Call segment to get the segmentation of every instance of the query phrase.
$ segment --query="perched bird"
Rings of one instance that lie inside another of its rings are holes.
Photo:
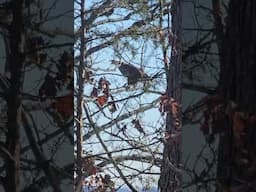
[[[133,85],[137,83],[138,81],[145,80],[151,80],[152,78],[148,76],[148,75],[143,72],[143,70],[136,67],[130,64],[119,61],[112,60],[111,62],[117,66],[118,66],[119,70],[124,76],[128,78],[128,85]]]

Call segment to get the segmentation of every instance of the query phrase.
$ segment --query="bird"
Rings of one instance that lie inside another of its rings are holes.
[[[121,61],[111,60],[112,64],[115,64],[118,68],[121,73],[126,77],[127,77],[128,81],[128,85],[135,85],[138,81],[145,80],[151,80],[152,78],[147,75],[143,70],[138,68],[131,64],[122,62]]]

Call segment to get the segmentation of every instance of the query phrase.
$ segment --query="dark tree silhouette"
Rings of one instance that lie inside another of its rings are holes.
[[[73,181],[72,164],[70,164],[70,158],[64,165],[67,174],[63,174],[57,160],[63,144],[67,147],[66,138],[73,144],[73,134],[71,134],[71,129],[73,113],[73,84],[72,80],[73,58],[72,51],[64,52],[65,46],[73,46],[73,43],[56,43],[54,39],[59,39],[59,32],[61,33],[61,26],[57,32],[49,28],[49,20],[55,20],[52,10],[59,6],[56,1],[52,2],[54,6],[49,8],[49,4],[42,5],[40,0],[27,1],[25,0],[0,1],[0,34],[2,54],[1,60],[0,85],[1,105],[1,124],[0,131],[1,139],[0,143],[1,147],[0,187],[0,191],[41,191],[51,188],[55,191],[62,191],[63,185],[63,180],[70,180],[64,184],[67,189],[71,184],[66,183]],[[28,86],[35,83],[34,79],[39,79],[34,88],[28,90]],[[51,49],[58,48],[57,55]],[[62,95],[61,91],[66,92],[70,93],[67,95]],[[48,118],[48,122],[41,122],[44,118]],[[46,123],[51,123],[49,127],[44,127]],[[41,114],[40,118],[36,119],[37,114]],[[62,58],[58,61],[54,58]],[[56,66],[54,71],[52,65]],[[71,153],[73,156],[73,151],[71,148]]]
[[[24,39],[24,15],[23,10],[24,0],[17,0],[19,1],[14,1],[11,10],[13,17],[12,22],[10,26],[10,50],[11,56],[9,62],[9,66],[11,75],[10,82],[10,90],[7,97],[7,127],[8,131],[7,134],[6,147],[10,154],[11,158],[6,161],[6,180],[4,187],[7,192],[16,192],[20,191],[20,143],[20,127],[21,111],[20,109],[21,101],[19,97],[20,91],[22,87],[23,78],[22,74],[22,70],[24,66],[24,48],[25,44]]]
[[[254,19],[256,15],[256,2],[252,0],[244,1],[230,0],[228,13],[226,30],[223,41],[223,52],[221,52],[221,66],[218,92],[225,100],[225,107],[229,109],[228,113],[222,123],[222,129],[226,132],[220,137],[218,167],[218,175],[221,185],[220,189],[217,191],[221,191],[225,188],[227,188],[231,191],[255,191],[256,161],[256,150],[255,146],[256,131],[255,133],[256,125],[255,118],[256,106],[255,102],[256,94],[256,73],[255,67],[256,59],[256,40],[255,36],[256,30],[256,24]]]
[[[221,70],[217,73],[218,86],[212,90],[208,89],[201,89],[201,91],[210,94],[198,102],[194,109],[207,107],[203,114],[204,118],[204,122],[202,122],[201,129],[207,137],[207,142],[212,143],[218,137],[217,149],[213,150],[215,162],[217,166],[217,175],[208,179],[204,179],[206,173],[205,171],[198,174],[194,171],[194,177],[193,181],[195,186],[199,186],[207,191],[207,182],[212,182],[216,187],[216,191],[255,191],[255,136],[255,105],[254,101],[255,95],[255,38],[253,35],[255,32],[255,24],[253,17],[255,14],[255,2],[251,1],[223,0],[213,0],[211,6],[204,1],[199,2],[195,1],[190,1],[199,12],[199,16],[203,11],[208,11],[212,16],[212,24],[207,28],[190,28],[185,30],[193,30],[199,33],[205,33],[205,35],[199,35],[199,40],[197,44],[186,49],[183,58],[187,67],[186,61],[190,61],[194,63],[196,67],[204,67],[211,63],[211,66]],[[208,46],[216,43],[216,48],[213,53]],[[208,55],[213,55],[219,57],[217,62]],[[192,60],[187,60],[191,55],[194,56]],[[208,162],[209,167],[213,165]]]

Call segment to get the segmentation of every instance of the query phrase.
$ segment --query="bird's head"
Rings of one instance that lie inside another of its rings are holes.
[[[119,67],[123,64],[121,63],[123,62],[115,60],[111,60],[111,63],[117,66],[118,67]]]

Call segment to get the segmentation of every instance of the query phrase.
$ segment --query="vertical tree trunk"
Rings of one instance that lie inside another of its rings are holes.
[[[76,167],[77,171],[77,177],[76,192],[81,191],[82,181],[82,149],[83,137],[82,133],[83,125],[83,103],[84,83],[84,76],[85,56],[84,58],[85,52],[85,16],[84,12],[85,0],[81,0],[80,16],[81,20],[81,25],[80,46],[80,61],[78,69],[78,73],[77,82],[78,86],[77,105],[77,111],[76,109],[77,115],[76,113],[77,119],[76,124],[77,152],[77,161],[76,159],[77,165]]]
[[[244,129],[240,132],[234,128],[239,125],[227,117],[224,127],[225,133],[220,139],[218,161],[218,176],[221,184],[221,188],[238,186],[241,187],[238,191],[252,191],[254,190],[245,184],[249,183],[255,190],[256,162],[256,147],[255,143],[256,135],[256,124],[254,119],[256,112],[256,105],[255,101],[256,95],[256,23],[256,1],[252,0],[243,1],[237,0],[230,0],[228,17],[224,42],[225,49],[223,62],[221,64],[219,87],[219,92],[228,101],[233,101],[237,106],[234,113],[238,116],[239,114],[243,119]],[[240,138],[239,145],[237,138]]]
[[[168,112],[166,122],[166,133],[169,135],[173,134],[177,134],[178,136],[172,139],[168,139],[164,145],[163,158],[161,168],[161,173],[159,183],[159,187],[161,192],[173,192],[182,191],[181,186],[182,182],[181,159],[181,126],[175,126],[175,118],[172,117],[171,113]],[[170,64],[167,76],[167,92],[168,96],[173,98],[179,103],[181,103],[181,66],[182,62],[181,57],[182,53],[181,36],[181,28],[182,10],[181,12],[182,1],[178,0],[173,0],[172,7],[172,33],[178,37],[173,39],[172,44],[172,56],[170,60]],[[178,118],[181,125],[181,118],[180,113]]]
[[[7,125],[8,129],[6,145],[7,148],[12,157],[12,158],[6,161],[6,177],[5,190],[8,192],[16,192],[20,191],[19,184],[20,186],[20,132],[21,114],[20,107],[21,103],[20,98],[20,92],[22,88],[23,75],[22,72],[24,60],[24,21],[23,8],[24,0],[16,0],[12,2],[12,8],[13,20],[9,30],[10,38],[10,46],[11,56],[9,61],[11,77],[10,82],[10,89],[7,95],[7,102],[8,108],[7,113],[8,117],[8,121]]]

